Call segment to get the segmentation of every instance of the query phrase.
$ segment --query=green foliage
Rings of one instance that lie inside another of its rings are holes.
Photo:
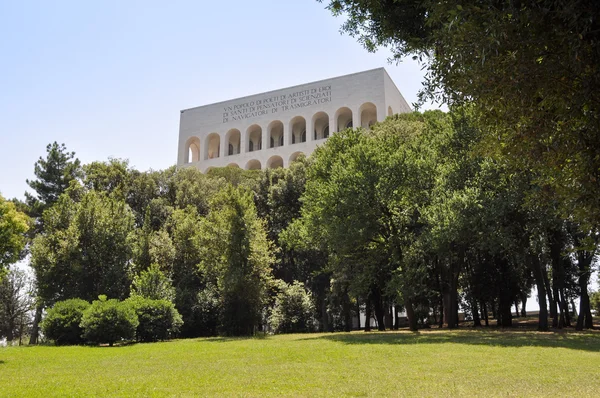
[[[37,236],[34,240],[31,250],[31,262],[36,274],[40,297],[48,303],[75,297],[90,300],[102,293],[122,299],[129,296],[131,249],[127,239],[134,226],[134,217],[128,206],[122,201],[93,191],[82,194],[79,201],[74,200],[67,194],[63,195],[58,202],[44,213],[45,233]]]
[[[178,332],[183,322],[181,317],[171,301],[163,299],[151,299],[139,296],[135,296],[124,301],[134,309],[139,321],[136,332],[137,341],[146,342],[163,341],[174,337]]]
[[[83,330],[80,324],[82,320],[83,314],[91,304],[84,300],[75,298],[57,302],[48,311],[44,320],[41,325],[42,331],[47,338],[54,341],[56,345],[72,345],[84,343],[83,335]]]
[[[141,271],[139,275],[134,276],[131,291],[131,296],[138,296],[146,299],[155,300],[165,300],[171,302],[173,302],[175,298],[175,290],[170,279],[163,273],[158,264],[152,264],[148,269]]]
[[[173,285],[175,289],[175,305],[180,312],[184,321],[181,333],[183,337],[193,337],[207,334],[204,327],[203,315],[197,311],[197,296],[204,286],[203,278],[198,266],[202,260],[198,226],[202,221],[195,207],[190,206],[185,209],[176,209],[167,222],[166,228],[170,231],[175,252],[173,263]]]
[[[270,279],[270,267],[273,261],[271,245],[267,238],[263,222],[257,217],[252,194],[244,189],[228,186],[219,193],[211,203],[211,209],[208,215],[200,224],[201,271],[206,274],[207,281],[217,288],[220,304],[220,332],[230,335],[249,335],[254,333],[261,321],[267,285]]]
[[[597,116],[600,112],[600,44],[597,31],[600,9],[596,0],[567,1],[547,0],[523,2],[482,0],[466,2],[461,0],[443,1],[425,0],[417,1],[329,0],[329,8],[334,14],[348,17],[341,29],[357,38],[370,52],[383,45],[390,48],[396,61],[409,55],[425,64],[427,70],[421,99],[433,98],[453,105],[472,104],[480,124],[488,134],[487,150],[508,159],[516,171],[531,168],[537,173],[540,184],[547,187],[543,198],[552,201],[558,197],[562,212],[594,227],[600,224],[600,186],[597,179],[600,166],[600,126]]]
[[[32,318],[32,310],[34,306],[33,291],[33,284],[26,272],[13,266],[9,268],[8,274],[0,277],[0,338],[6,337],[7,341],[13,341],[18,337],[20,342],[23,335],[27,334],[31,324]]]
[[[105,295],[100,295],[84,312],[80,325],[83,330],[83,336],[86,341],[94,343],[107,343],[111,346],[116,342],[123,340],[129,340],[134,338],[139,322],[135,309],[126,301],[121,302],[115,299],[107,299]]]
[[[13,202],[7,201],[0,195],[0,279],[9,265],[19,260],[21,252],[24,249],[26,241],[25,234],[29,228],[29,219],[27,215],[17,210]]]
[[[49,208],[53,204],[58,201],[61,194],[66,191],[72,181],[76,180],[81,177],[81,168],[80,161],[76,158],[74,152],[67,152],[65,144],[60,145],[56,142],[46,146],[46,159],[39,158],[34,167],[34,173],[37,178],[36,180],[27,180],[27,184],[35,191],[35,196],[25,192],[26,201],[32,217],[40,217],[45,209]]]
[[[314,327],[315,321],[314,316],[315,310],[313,300],[310,292],[306,291],[302,283],[296,281],[291,284],[281,283],[279,287],[280,290],[276,296],[274,306],[268,322],[271,329],[274,333],[301,333],[314,331]]]

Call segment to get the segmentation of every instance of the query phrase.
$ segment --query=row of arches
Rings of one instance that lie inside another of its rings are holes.
[[[266,163],[266,168],[275,168],[284,167],[284,159],[280,156],[276,155],[269,158]],[[262,163],[256,159],[252,159],[246,163],[245,168],[247,170],[258,170],[262,169]],[[289,159],[289,163],[296,161],[299,157],[305,154],[299,151],[292,154]],[[235,167],[240,168],[239,164],[234,162],[227,165],[227,167]],[[210,170],[213,167],[209,167],[206,171]]]
[[[186,143],[185,158],[183,162],[187,163],[240,154],[244,145],[243,152],[247,153],[263,149],[263,129],[258,123],[247,127],[243,141],[241,130],[234,128],[227,131],[224,138],[225,145],[222,150],[221,137],[218,133],[212,133],[207,136],[202,146],[199,137],[191,137]],[[266,126],[267,136],[266,148],[274,148],[306,142],[308,133],[306,119],[300,115],[289,120],[288,127],[284,129],[284,122],[275,119]],[[321,111],[312,116],[312,140],[319,140],[328,138],[330,134],[330,118],[327,112]],[[352,110],[346,106],[336,110],[333,120],[335,130],[339,131],[353,127],[354,119]],[[362,105],[359,109],[359,119],[361,127],[368,128],[377,122],[377,109],[375,105],[369,102]],[[392,111],[390,106],[387,114],[391,117]]]

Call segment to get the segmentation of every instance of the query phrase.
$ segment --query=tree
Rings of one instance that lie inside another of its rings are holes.
[[[568,1],[551,0],[533,1],[444,1],[424,0],[418,1],[330,0],[328,7],[334,14],[348,16],[341,30],[356,37],[370,52],[383,45],[390,48],[396,61],[411,55],[425,64],[427,73],[421,98],[432,98],[444,101],[452,106],[471,102],[482,126],[488,133],[488,149],[508,158],[516,169],[532,167],[543,186],[547,184],[549,197],[559,197],[563,213],[574,215],[579,221],[597,226],[600,222],[600,157],[600,125],[597,116],[600,112],[600,4],[594,0]]]
[[[73,200],[68,192],[60,198],[57,204],[44,213],[45,232],[35,237],[31,250],[31,263],[36,275],[40,297],[47,306],[57,301],[73,298],[80,298],[90,301],[102,293],[115,298],[123,299],[129,296],[131,256],[131,248],[127,239],[133,228],[134,218],[132,212],[124,202],[94,191],[82,194],[79,201]]]
[[[272,248],[267,238],[264,224],[257,216],[252,193],[242,188],[236,188],[229,185],[212,199],[209,214],[200,223],[200,245],[202,252],[200,269],[206,276],[207,284],[214,286],[218,293],[220,314],[219,315],[220,331],[227,335],[252,335],[261,324],[267,287],[271,277],[271,265],[273,261]]]
[[[409,261],[410,246],[422,231],[419,209],[427,202],[434,178],[435,148],[447,119],[440,111],[420,117],[408,116],[373,126],[371,131],[349,130],[336,134],[315,151],[303,198],[302,217],[314,239],[324,242],[327,246],[334,278],[338,284],[348,284],[347,294],[366,299],[367,314],[373,305],[380,331],[385,329],[384,317],[391,301],[396,301],[399,292],[407,310],[412,329],[416,329],[416,321],[412,308],[412,302],[420,285],[421,262]],[[349,318],[350,306],[347,306],[345,318]]]
[[[15,206],[12,202],[5,200],[0,194],[0,278],[3,276],[9,265],[19,260],[22,251],[25,247],[26,241],[25,233],[29,230],[29,219],[27,215],[17,210]]]
[[[21,345],[23,335],[27,333],[32,321],[32,312],[34,308],[33,289],[33,285],[30,279],[24,271],[15,268],[11,268],[6,276],[0,279],[0,337],[6,337],[8,341],[13,341],[18,335],[19,341]]]
[[[171,302],[175,301],[175,289],[173,288],[172,281],[163,273],[158,265],[154,263],[148,269],[141,271],[139,275],[134,276],[131,291],[131,296],[139,296],[147,299],[156,300],[165,300]]]
[[[171,237],[175,251],[175,256],[173,260],[173,269],[172,278],[175,291],[175,306],[181,313],[184,323],[181,329],[181,336],[186,337],[195,337],[209,334],[204,329],[206,323],[203,317],[203,312],[198,305],[198,295],[205,286],[204,277],[198,266],[202,259],[199,234],[199,226],[202,220],[195,207],[190,206],[184,209],[178,209],[174,211],[167,221],[166,227]]]
[[[59,145],[56,141],[46,147],[46,159],[40,157],[34,166],[34,173],[38,179],[32,180],[27,180],[28,185],[35,191],[34,196],[26,191],[25,196],[29,215],[36,219],[36,224],[35,233],[41,232],[44,228],[42,216],[44,211],[52,206],[66,190],[72,182],[80,178],[82,174],[80,162],[75,156],[75,152],[68,152],[64,143]],[[34,322],[30,339],[30,344],[36,344],[38,336],[38,326],[42,316],[43,308],[43,303],[39,302],[37,306]]]
[[[55,142],[46,146],[46,159],[40,157],[34,166],[34,173],[38,179],[32,180],[27,180],[27,184],[35,191],[35,196],[29,193],[25,193],[26,200],[32,217],[41,217],[43,211],[57,202],[60,196],[69,186],[72,181],[81,177],[81,168],[80,161],[76,158],[74,152],[67,152],[65,144],[59,144]]]
[[[314,331],[314,304],[310,292],[306,291],[302,283],[296,281],[291,284],[281,283],[279,287],[279,291],[276,296],[274,306],[271,314],[269,318],[269,327],[276,333],[300,333]]]

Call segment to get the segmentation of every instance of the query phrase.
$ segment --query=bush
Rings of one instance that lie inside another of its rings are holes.
[[[49,309],[45,318],[41,325],[42,330],[45,336],[54,341],[56,345],[82,344],[84,340],[82,336],[83,331],[80,325],[84,311],[90,307],[90,303],[81,299],[71,299],[57,302],[53,307]]]
[[[139,322],[136,332],[137,341],[148,342],[166,340],[175,336],[183,323],[181,316],[174,306],[173,303],[167,300],[157,300],[147,299],[139,296],[135,296],[125,301],[136,311]]]
[[[269,327],[276,333],[297,333],[314,331],[314,305],[310,293],[306,291],[302,283],[296,281],[290,285],[283,283],[280,288],[280,292],[276,296],[274,308],[269,319]]]
[[[132,339],[135,335],[136,329],[139,323],[136,312],[128,302],[120,302],[115,299],[106,300],[106,296],[101,295],[98,300],[93,302],[89,308],[84,313],[80,324],[84,331],[83,336],[87,341],[95,343],[107,343],[111,346],[116,342],[125,339]]]

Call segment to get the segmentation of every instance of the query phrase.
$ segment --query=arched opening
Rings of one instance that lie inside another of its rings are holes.
[[[386,116],[390,117],[393,116],[393,112],[391,106],[388,106],[388,115]]]
[[[289,159],[290,163],[294,162],[294,161],[298,160],[299,157],[301,157],[305,156],[303,152],[302,152],[299,151],[292,154]]]
[[[227,156],[235,155],[240,153],[241,148],[240,143],[241,145],[241,132],[237,129],[232,129],[227,132],[226,137],[226,142],[228,143],[228,147]]]
[[[261,162],[258,160],[255,159],[248,161],[245,168],[247,170],[260,170],[261,168]]]
[[[365,128],[369,128],[377,122],[377,111],[376,106],[372,103],[364,103],[360,108],[360,113],[361,127]]]
[[[272,156],[267,162],[267,168],[272,168],[270,169],[276,168],[283,167],[283,160],[281,156]]]
[[[205,149],[205,160],[216,158],[220,157],[220,137],[218,133],[212,133],[207,136],[206,140]]]
[[[335,118],[337,125],[337,130],[338,132],[348,128],[353,128],[353,117],[352,112],[348,107],[344,107],[339,109],[336,113]]]
[[[289,140],[292,144],[306,142],[306,121],[304,117],[300,116],[295,116],[297,117],[292,118],[290,122],[289,136]]]
[[[257,151],[262,149],[262,129],[259,125],[254,124],[247,129],[247,152]]]
[[[240,168],[240,166],[236,163],[231,163],[227,165],[227,167]]]
[[[314,131],[313,136],[315,140],[326,138],[329,136],[329,117],[327,113],[323,112],[319,112],[314,115],[312,119]]]
[[[267,130],[269,139],[269,148],[273,148],[283,146],[283,139],[284,141],[283,132],[284,129],[282,121],[277,120],[270,123]]]
[[[185,154],[184,163],[188,163],[197,162],[200,160],[200,141],[198,137],[192,137],[187,140]]]

